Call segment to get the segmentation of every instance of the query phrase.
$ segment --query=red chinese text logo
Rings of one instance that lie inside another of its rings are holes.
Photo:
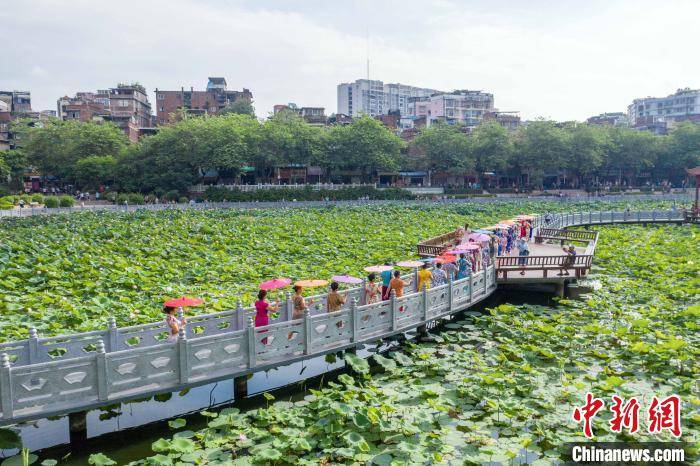
[[[660,400],[657,396],[653,397],[647,410],[647,431],[651,434],[657,434],[667,430],[675,437],[680,437],[682,432],[681,426],[680,399],[679,395],[671,395]],[[610,410],[614,415],[609,422],[611,432],[621,433],[623,429],[627,429],[631,435],[639,430],[639,420],[640,404],[636,397],[632,397],[627,400],[617,395],[613,395]],[[583,433],[588,438],[594,437],[592,422],[597,413],[606,406],[604,401],[599,398],[595,398],[592,393],[587,393],[584,405],[575,408],[572,417],[578,423],[583,423]]]

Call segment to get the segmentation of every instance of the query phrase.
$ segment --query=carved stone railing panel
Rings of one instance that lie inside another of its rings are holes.
[[[188,357],[189,381],[195,381],[207,378],[219,373],[239,372],[248,368],[248,339],[246,329],[222,335],[209,336],[188,341]]]
[[[126,350],[113,353],[107,353],[105,368],[107,387],[110,399],[116,399],[139,393],[144,393],[167,389],[177,385],[180,380],[179,365],[179,343],[170,343],[152,347],[140,348],[133,350]]]
[[[97,387],[97,373],[95,369],[95,359],[90,357],[85,357],[64,361],[38,364],[16,368],[12,370],[11,385],[15,415],[24,415],[41,412],[48,406],[69,406],[74,404],[76,400],[88,402],[96,401],[98,396]]]

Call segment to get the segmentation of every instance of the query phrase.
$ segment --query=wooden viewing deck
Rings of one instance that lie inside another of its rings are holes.
[[[112,319],[107,329],[42,339],[33,328],[28,339],[0,344],[0,426],[75,412],[232,378],[245,382],[245,375],[294,362],[348,349],[392,335],[407,331],[469,308],[494,293],[500,281],[522,280],[520,257],[502,256],[494,264],[463,279],[440,286],[373,304],[365,304],[363,287],[350,289],[348,303],[339,312],[327,313],[324,294],[314,298],[318,305],[301,319],[291,320],[292,303],[289,296],[278,318],[272,319],[269,326],[255,328],[252,317],[254,310],[239,305],[238,309],[191,317],[175,342],[164,341],[168,329],[163,321],[142,325],[118,328]],[[550,241],[578,241],[586,244],[572,268],[582,275],[588,271],[594,252],[586,250],[597,241],[597,234],[568,231],[565,227],[591,224],[618,223],[682,222],[685,214],[679,211],[650,211],[637,213],[621,212],[590,212],[554,215],[546,226],[542,216],[533,220],[543,234],[531,247],[538,252],[527,258],[525,278],[542,279],[529,275],[538,271],[545,274],[561,265],[558,256],[546,252],[562,246],[545,244]],[[443,247],[436,238],[435,244],[421,243],[418,251],[436,250]]]

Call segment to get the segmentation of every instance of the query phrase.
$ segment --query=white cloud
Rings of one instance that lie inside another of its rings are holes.
[[[31,89],[35,109],[53,108],[58,97],[78,91],[112,87],[118,82],[139,81],[149,89],[204,88],[208,76],[225,76],[230,88],[248,87],[253,92],[259,117],[267,114],[275,103],[296,102],[303,105],[326,106],[328,113],[336,110],[336,84],[365,76],[365,30],[370,29],[371,77],[440,89],[469,88],[494,92],[499,109],[520,110],[526,119],[541,115],[561,119],[581,119],[605,111],[623,111],[634,97],[671,94],[677,87],[699,87],[700,63],[696,58],[695,23],[700,13],[699,2],[504,2],[420,2],[416,0],[400,2],[243,1],[125,0],[120,2],[73,0],[0,0],[0,23],[7,25],[6,36],[18,38],[6,49],[0,77],[0,88]]]

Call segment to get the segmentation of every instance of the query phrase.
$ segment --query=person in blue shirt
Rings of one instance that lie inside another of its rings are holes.
[[[468,277],[471,273],[472,267],[471,261],[467,259],[464,253],[461,253],[459,257],[460,257],[457,263],[458,269],[457,276],[457,280]]]
[[[387,269],[389,270],[382,271],[380,275],[382,280],[382,300],[389,300],[389,288],[390,282],[392,278],[392,273],[393,269]],[[391,266],[390,262],[385,262],[385,266]]]

